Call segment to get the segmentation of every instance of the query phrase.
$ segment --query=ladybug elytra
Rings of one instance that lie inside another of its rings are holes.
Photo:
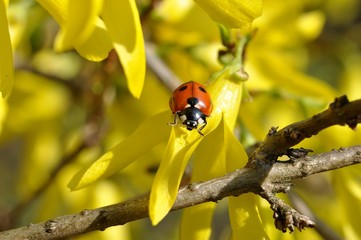
[[[169,102],[170,108],[174,116],[174,121],[171,125],[177,125],[177,116],[183,125],[185,125],[188,130],[198,129],[198,133],[203,136],[203,134],[201,131],[207,124],[206,118],[209,117],[212,111],[213,107],[210,97],[206,90],[204,86],[199,83],[192,81],[180,85],[177,89],[175,89]]]

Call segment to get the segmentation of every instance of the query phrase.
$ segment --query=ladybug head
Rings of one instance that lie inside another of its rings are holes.
[[[206,116],[197,108],[193,107],[189,107],[178,113],[180,119],[182,123],[182,124],[186,126],[187,130],[191,130],[195,129],[200,125],[202,125],[206,123]]]
[[[192,120],[186,120],[182,123],[186,126],[187,130],[192,130],[196,128],[197,128],[198,124],[198,121]]]

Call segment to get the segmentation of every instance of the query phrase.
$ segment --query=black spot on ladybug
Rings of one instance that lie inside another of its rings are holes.
[[[199,90],[205,93],[206,93],[206,91],[203,87],[199,87]]]
[[[187,89],[187,88],[186,84],[185,86],[182,86],[179,90],[179,91],[183,91]]]

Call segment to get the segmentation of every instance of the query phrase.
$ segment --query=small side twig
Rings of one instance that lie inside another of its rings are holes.
[[[334,125],[346,125],[353,129],[361,122],[361,100],[350,102],[346,96],[337,97],[334,102],[330,104],[328,109],[310,118],[290,125],[278,131],[278,127],[272,127],[269,132],[264,142],[261,143],[250,156],[247,167],[254,168],[271,168],[270,165],[275,165],[279,156],[286,155],[298,166],[300,177],[312,174],[313,169],[302,165],[298,158],[306,156],[311,150],[301,148],[299,149],[290,148],[305,139],[317,134],[324,129]],[[275,227],[284,232],[288,229],[293,232],[295,227],[301,230],[306,227],[314,227],[315,223],[305,216],[300,214],[274,195],[274,193],[289,190],[289,180],[279,175],[282,180],[275,185],[274,182],[270,186],[269,182],[265,180],[262,184],[262,191],[257,193],[270,203],[271,208],[274,212],[275,223]],[[327,170],[332,168],[329,164],[333,161],[327,163],[323,163],[328,165]],[[278,188],[275,192],[275,186]]]
[[[347,125],[354,130],[357,124],[361,122],[361,115],[360,111],[361,107],[361,100],[349,102],[346,95],[336,98],[334,102],[330,104],[328,109],[310,118],[287,126],[277,132],[277,127],[272,127],[266,138],[253,153],[250,157],[248,165],[263,162],[270,162],[271,164],[276,161],[278,157],[284,154],[287,149],[299,143],[306,138],[309,138],[317,134],[322,130],[334,125]]]
[[[146,43],[145,45],[145,49],[148,67],[154,72],[162,83],[171,91],[172,91],[178,87],[182,82],[171,70],[156,53],[155,47],[154,45],[150,43]]]
[[[306,216],[299,213],[294,209],[289,206],[282,200],[275,196],[275,194],[269,191],[264,191],[259,193],[259,195],[268,200],[271,206],[271,208],[274,212],[273,218],[275,219],[275,227],[283,232],[287,232],[287,228],[291,232],[293,232],[295,227],[301,232],[305,227],[310,228],[315,227],[315,223],[311,219]]]

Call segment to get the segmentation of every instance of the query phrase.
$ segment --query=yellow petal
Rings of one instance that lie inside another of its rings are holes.
[[[37,0],[38,3],[52,15],[52,16],[61,27],[63,26],[65,21],[66,17],[67,8],[69,0]]]
[[[305,74],[300,70],[295,67],[285,64],[288,60],[284,58],[276,52],[257,52],[253,52],[257,57],[253,60],[254,66],[260,74],[261,72],[260,78],[264,78],[268,80],[274,84],[278,88],[284,88],[291,92],[299,95],[310,96],[320,98],[327,100],[331,100],[338,95],[336,90],[327,83],[316,78]],[[250,73],[251,76],[254,73]]]
[[[150,196],[149,213],[153,225],[158,224],[170,210],[176,198],[181,179],[188,161],[194,150],[203,139],[218,126],[221,118],[221,114],[210,116],[207,125],[203,132],[206,136],[202,136],[196,131],[192,131],[190,132],[181,127],[177,126],[173,127],[171,133],[162,161],[155,177]]]
[[[194,150],[201,140],[202,136],[195,131],[189,133],[184,133],[184,130],[177,126],[172,128],[172,129],[168,144],[160,166],[155,177],[150,196],[149,211],[150,218],[153,225],[158,224],[170,210],[176,198],[180,182],[186,166],[190,157]]]
[[[0,48],[1,55],[0,60],[0,97],[5,98],[9,95],[12,87],[14,74],[13,65],[13,61],[12,48],[10,36],[7,15],[6,6],[4,1],[0,1],[0,37],[1,41]]]
[[[94,29],[90,35],[85,41],[80,44],[75,41],[74,46],[79,53],[81,55],[85,58],[92,61],[100,61],[104,59],[108,56],[109,52],[113,47],[112,43],[103,22],[98,18],[97,19]],[[65,21],[67,17],[68,11],[67,13],[68,8],[69,0],[37,0],[39,4],[49,12],[54,18],[60,26],[62,28],[64,28]]]
[[[212,231],[212,220],[216,203],[212,202],[208,202],[203,204],[184,209],[183,212],[180,229],[180,235],[179,239],[182,240],[196,239],[199,240],[206,240],[210,239]]]
[[[238,197],[229,197],[229,213],[231,221],[232,231],[232,235],[233,239],[269,239],[266,233],[257,208],[256,203],[255,195],[251,193],[243,194]]]
[[[96,25],[94,30],[91,34],[89,38],[86,39],[86,41],[80,44],[77,41],[75,44],[75,48],[80,55],[87,59],[91,61],[99,61],[103,60],[108,57],[109,52],[113,49],[112,41],[111,40],[109,36],[103,21],[98,18],[97,17]]]
[[[216,129],[202,142],[195,156],[194,171],[194,181],[206,180],[213,177],[218,176],[224,173],[226,164],[227,171],[231,171],[235,169],[240,168],[246,164],[247,160],[247,155],[244,149],[240,143],[235,137],[226,124],[225,119],[223,119]],[[254,196],[250,194],[246,194],[236,198],[234,197],[229,198],[229,212],[232,229],[232,234],[235,239],[241,239],[245,236],[249,239],[269,239],[264,230],[263,225],[258,212]],[[211,225],[214,208],[214,204],[196,206],[185,210],[180,231],[181,239],[209,239],[211,229]]]
[[[357,217],[361,212],[361,208],[359,207],[361,202],[361,188],[359,180],[360,176],[360,166],[353,166],[354,169],[350,169],[346,168],[333,172],[333,178],[334,188],[338,198],[341,211],[340,218],[342,219],[343,227],[343,233],[346,239],[360,239],[361,235],[361,230],[359,226],[359,218]]]
[[[223,112],[225,120],[229,127],[233,129],[235,125],[237,119],[238,113],[240,106],[242,97],[242,93],[243,83],[239,81],[233,81],[228,79],[221,76],[212,82],[207,89],[211,95],[212,100],[214,108],[212,115],[219,114]]]
[[[8,110],[8,106],[6,101],[2,98],[0,96],[0,134],[1,134],[3,126],[3,124],[6,118]]]
[[[106,0],[104,3],[102,16],[119,57],[127,79],[128,87],[134,97],[139,98],[143,87],[145,75],[145,55],[143,35],[137,8],[134,0],[124,0],[120,1],[116,0]]]
[[[243,194],[238,197],[229,197],[229,212],[230,220],[232,228],[232,233],[233,239],[269,239],[264,229],[256,204],[256,200],[253,194],[247,193],[249,194]],[[239,168],[243,167],[246,163],[248,158],[246,153],[243,147],[233,134],[231,130],[224,123],[224,133],[226,141],[226,159],[226,163],[227,171],[232,171]]]
[[[73,190],[77,190],[85,187],[100,179],[106,178],[124,168],[134,161],[140,156],[162,141],[166,139],[171,127],[165,125],[169,118],[169,111],[165,111],[152,117],[141,125],[133,134],[117,145],[94,162],[77,173],[72,179],[68,185],[69,188]]]
[[[306,13],[305,13],[300,16],[296,23],[300,31],[306,39],[314,39],[319,36],[322,31],[323,30],[326,19],[325,13],[321,11],[311,11]]]
[[[218,124],[217,128],[204,138],[198,147],[194,157],[192,176],[192,182],[205,181],[225,174],[226,170],[225,165],[226,157],[225,153],[226,143],[224,140],[223,124]],[[210,239],[212,226],[212,219],[216,203],[207,203],[188,208],[183,210],[180,231],[180,240],[197,239]]]
[[[259,113],[259,109],[257,109],[257,104],[249,104],[245,103],[247,104],[242,104],[239,114],[240,118],[242,122],[255,139],[259,141],[263,140],[266,134],[268,129],[265,129],[264,124],[262,124],[262,119],[260,118],[256,118],[254,117],[258,114],[255,113]]]
[[[233,134],[226,124],[225,120],[224,117],[216,129],[209,134],[202,142],[197,150],[193,167],[193,176],[192,181],[203,181],[225,174],[227,167],[227,171],[232,171],[245,165],[247,161],[247,155],[243,147]],[[184,210],[180,232],[182,239],[209,239],[211,232],[211,225],[215,204],[207,204],[206,206],[200,205]],[[242,226],[250,222],[256,226],[262,226],[258,214],[254,214],[255,204],[255,200],[248,204],[248,205],[236,198],[231,198],[229,207],[235,211],[230,216],[234,236],[239,236],[240,231],[246,231]],[[252,213],[252,217],[248,218]],[[264,232],[262,227],[261,232]]]
[[[242,145],[239,141],[234,135],[233,133],[225,122],[223,123],[224,135],[225,142],[226,148],[225,147],[226,160],[225,158],[227,172],[233,171],[233,170],[241,168],[246,165],[248,158],[247,154]]]
[[[212,19],[230,28],[235,28],[246,29],[250,28],[253,20],[261,15],[262,11],[262,0],[229,0],[225,1],[217,0],[195,0],[195,2],[203,8]]]
[[[98,15],[100,12],[103,2],[102,0],[79,0],[75,1],[68,1],[68,6],[66,19],[62,30],[58,35],[55,44],[55,49],[58,51],[62,51],[71,49],[74,45],[75,42],[79,45],[83,44],[85,41],[91,34],[94,30]]]

